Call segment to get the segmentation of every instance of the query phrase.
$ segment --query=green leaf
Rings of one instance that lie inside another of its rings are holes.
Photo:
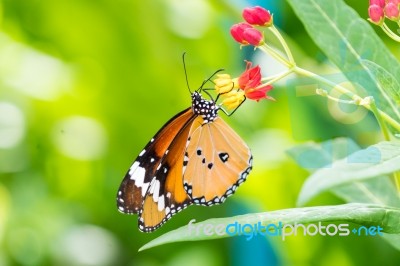
[[[375,81],[375,83],[380,91],[385,100],[388,104],[384,109],[384,111],[389,112],[387,108],[391,108],[396,115],[397,118],[400,119],[400,114],[398,108],[400,101],[400,85],[396,78],[390,73],[385,69],[373,62],[368,60],[362,60],[362,64],[367,68],[370,75]],[[382,98],[380,98],[379,101],[382,101]]]
[[[359,150],[358,146],[353,140],[345,138],[338,138],[321,143],[309,142],[292,148],[286,151],[291,157],[295,159],[298,164],[304,168],[312,172],[321,168],[328,167],[335,161],[343,158],[354,152]]]
[[[347,202],[356,202],[377,204],[382,205],[389,206],[400,207],[400,198],[391,178],[387,176],[379,176],[379,177],[366,180],[361,182],[359,181],[337,187],[331,190],[333,193]]]
[[[231,235],[223,231],[223,234],[217,234],[212,229],[218,226],[224,229],[230,224],[238,223],[242,225],[249,224],[253,225],[259,222],[263,225],[272,224],[277,224],[280,222],[284,225],[298,223],[305,224],[323,222],[338,222],[351,223],[366,226],[379,226],[383,228],[383,232],[392,234],[396,234],[400,233],[400,209],[391,207],[367,204],[360,204],[355,203],[333,206],[328,206],[310,207],[289,209],[260,213],[256,213],[225,218],[210,219],[205,221],[193,224],[192,230],[189,230],[189,226],[184,226],[169,232],[151,241],[139,249],[140,251],[165,244],[186,241],[195,241],[229,237]],[[208,232],[203,228],[209,228]]]
[[[369,203],[382,204],[388,206],[393,206],[400,207],[400,199],[394,185],[392,180],[386,176],[381,177],[367,180],[360,182],[354,182],[347,185],[342,186],[335,188],[331,190],[334,194],[343,199],[347,202],[358,202]],[[385,234],[381,237],[398,250],[400,250],[400,234]]]
[[[400,170],[400,143],[392,142],[382,142],[351,154],[345,158],[334,162],[330,167],[322,168],[317,171],[308,178],[305,182],[298,198],[298,205],[302,206],[318,194],[336,187],[354,182],[392,173]]]
[[[382,237],[394,247],[398,250],[400,250],[400,234],[383,234],[383,236]]]
[[[384,176],[380,176],[378,177],[350,183],[333,188],[330,191],[347,202],[351,202],[379,204],[389,206],[400,207],[400,198],[391,178]],[[359,150],[359,148],[351,139],[339,138],[338,139],[330,140],[320,144],[312,143],[303,144],[288,151],[289,154],[300,164],[304,167],[304,162],[309,161],[314,162],[318,157],[321,162],[321,158],[325,158],[325,162],[319,163],[326,166],[337,160],[344,158],[355,151]],[[400,251],[400,235],[392,235],[384,234],[382,237],[394,247]],[[310,163],[306,163],[305,166],[310,166]],[[315,169],[308,169],[311,171],[315,171]]]
[[[398,80],[400,76],[400,65],[396,58],[393,56],[365,19],[360,18],[358,14],[341,0],[287,0],[303,24],[311,37],[320,48],[327,56],[343,73],[356,87],[362,86],[357,93],[362,97],[373,96],[376,100],[377,107],[384,110],[392,117],[396,115],[392,108],[384,108],[389,104],[378,88],[374,79],[370,75],[369,69],[363,64],[363,60],[369,60],[387,71],[393,78]]]
[[[330,167],[328,171],[332,170],[332,166],[333,162],[342,159],[355,152],[360,150],[356,143],[350,139],[342,138],[338,138],[321,143],[307,143],[290,149],[286,152],[296,160],[298,164],[312,172],[314,172],[324,167]],[[331,191],[338,196],[347,202],[357,202],[377,204],[400,207],[400,199],[391,179],[386,176],[378,176],[380,177],[360,181],[356,181],[342,185],[336,186]],[[306,193],[303,186],[302,192]],[[312,189],[309,193],[313,193]]]

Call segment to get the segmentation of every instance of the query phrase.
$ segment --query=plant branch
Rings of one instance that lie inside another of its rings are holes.
[[[314,73],[296,66],[294,66],[293,69],[294,72],[300,75],[308,77],[320,82],[333,88],[344,94],[353,99],[360,98],[362,98],[359,96],[347,89]],[[400,132],[400,124],[386,113],[381,110],[377,108],[376,109],[377,114],[385,121],[385,122],[389,124],[393,127]],[[372,111],[371,105],[365,103],[364,107],[369,110]]]

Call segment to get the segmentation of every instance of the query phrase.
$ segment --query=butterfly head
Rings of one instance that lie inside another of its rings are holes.
[[[199,92],[195,92],[193,93],[192,94],[192,110],[194,114],[202,116],[204,123],[208,123],[212,122],[216,119],[218,115],[217,112],[219,108],[218,107],[213,100],[205,100]]]

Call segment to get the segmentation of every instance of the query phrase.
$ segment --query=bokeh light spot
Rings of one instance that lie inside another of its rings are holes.
[[[40,265],[40,261],[43,259],[44,253],[44,240],[39,234],[39,233],[32,228],[26,227],[20,227],[14,229],[10,231],[7,242],[10,253],[14,259],[22,265]]]
[[[56,58],[49,56],[34,49],[14,41],[4,34],[0,34],[0,41],[3,45],[0,51],[0,74],[5,85],[22,92],[31,97],[43,100],[51,100],[57,98],[61,92],[67,90],[70,86],[71,82],[72,72],[69,67]]]
[[[106,147],[107,139],[104,127],[97,121],[91,118],[79,116],[72,116],[61,121],[54,127],[53,134],[53,140],[57,148],[66,156],[81,160],[90,160],[99,158],[104,154]]]
[[[83,225],[74,227],[67,231],[58,245],[54,247],[56,256],[58,260],[69,263],[69,265],[94,265],[98,266],[105,265],[116,265],[111,263],[116,259],[118,250],[118,243],[114,236],[104,229],[93,225]]]
[[[5,149],[14,147],[20,143],[23,138],[25,134],[25,121],[24,116],[21,110],[13,104],[5,102],[0,102],[0,147]]]
[[[183,37],[195,39],[202,37],[211,25],[213,20],[213,11],[210,5],[207,1],[203,0],[179,1],[181,0],[169,0],[168,2],[169,12],[167,12],[168,25],[172,31],[179,35]]]

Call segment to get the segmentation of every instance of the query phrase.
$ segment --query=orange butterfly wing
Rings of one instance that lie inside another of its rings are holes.
[[[184,160],[184,164],[183,179],[185,190],[193,201],[194,204],[211,206],[210,205],[222,203],[225,199],[233,194],[239,185],[243,183],[252,168],[252,156],[249,148],[239,136],[234,132],[235,131],[218,116],[213,122],[204,124],[203,118],[199,116],[194,120],[189,137]]]
[[[117,206],[119,211],[127,214],[142,213],[143,208],[153,210],[154,214],[145,213],[142,218],[147,220],[152,224],[151,220],[158,220],[157,215],[163,215],[155,212],[156,208],[150,207],[156,203],[144,199],[151,199],[147,196],[151,188],[154,190],[156,184],[157,176],[162,176],[162,172],[159,171],[161,167],[162,161],[170,163],[172,159],[164,159],[169,152],[170,147],[176,149],[173,144],[176,137],[180,135],[191,122],[194,118],[193,112],[188,108],[175,116],[166,123],[158,132],[146,146],[136,159],[125,176],[118,191],[117,198]],[[183,189],[178,186],[171,185],[172,181],[168,181],[165,185],[165,190],[178,197],[170,199],[171,205],[176,199],[176,205],[182,204],[187,199],[183,199],[183,193],[186,195]],[[188,130],[182,135],[185,139],[184,144],[186,141]],[[167,156],[176,159],[175,156]]]
[[[188,136],[194,117],[193,117],[177,135],[171,144],[168,153],[164,156],[159,165],[155,176],[150,185],[148,192],[144,198],[143,209],[139,217],[139,229],[143,231],[149,232],[154,230],[161,226],[175,214],[192,204],[190,199],[184,189],[182,176],[184,153]]]
[[[139,213],[139,230],[146,232],[153,231],[162,225],[175,214],[192,204],[209,205],[222,203],[225,199],[234,193],[237,188],[246,178],[252,167],[252,156],[248,147],[241,139],[217,114],[218,108],[213,101],[207,101],[197,92],[193,92],[192,97],[192,107],[185,110],[175,116],[164,125],[146,146],[134,162],[121,183],[117,197],[117,204],[119,211],[129,214]]]

